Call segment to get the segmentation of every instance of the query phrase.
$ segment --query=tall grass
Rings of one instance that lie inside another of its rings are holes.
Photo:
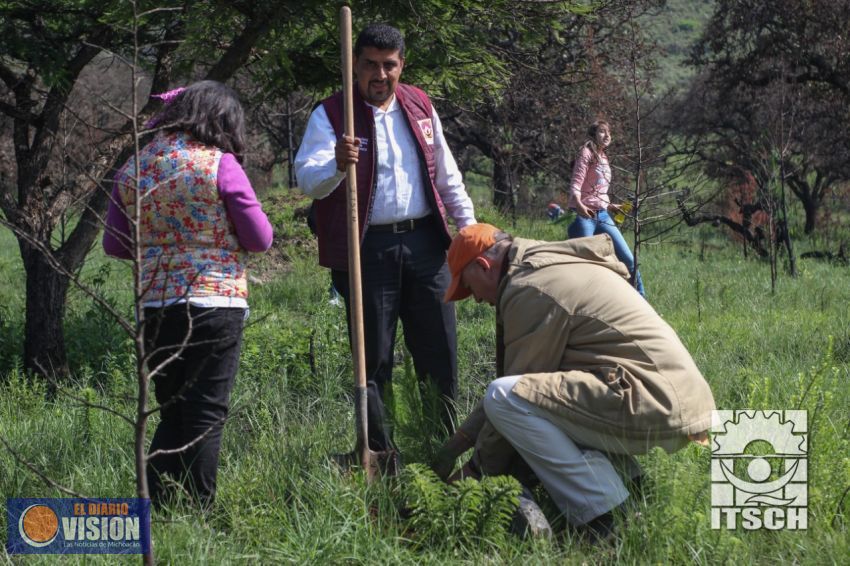
[[[850,402],[848,366],[850,359],[850,274],[845,267],[803,260],[799,279],[782,278],[772,295],[767,264],[741,258],[740,251],[713,231],[680,233],[675,241],[645,249],[642,266],[650,301],[681,337],[711,385],[719,408],[809,409],[810,518],[808,531],[712,531],[710,527],[709,452],[695,445],[670,456],[657,451],[640,458],[648,474],[648,486],[629,513],[620,518],[620,540],[610,548],[591,548],[565,541],[520,541],[497,530],[479,537],[441,526],[437,515],[426,524],[404,519],[398,510],[411,490],[410,478],[367,485],[361,475],[343,475],[328,461],[328,455],[353,448],[352,374],[343,309],[328,304],[328,274],[316,266],[310,237],[292,212],[303,203],[284,200],[274,214],[284,262],[260,259],[255,273],[264,284],[251,287],[251,323],[246,330],[241,366],[224,435],[217,504],[214,514],[203,518],[182,502],[153,518],[156,555],[162,562],[188,564],[263,562],[328,563],[583,563],[619,560],[631,563],[845,563],[850,553],[845,519],[850,502],[839,499],[850,483]],[[129,496],[133,493],[132,432],[119,419],[64,398],[46,402],[43,385],[21,374],[19,359],[23,301],[21,267],[8,233],[0,233],[0,432],[22,456],[74,491],[97,496]],[[76,393],[130,414],[133,364],[129,342],[81,296],[72,293],[66,325]],[[458,412],[468,414],[494,372],[493,309],[468,301],[458,304],[460,388]],[[401,362],[395,374],[399,442],[407,464],[426,463],[433,447],[423,440],[415,381]],[[123,308],[129,308],[127,269],[94,251],[85,266],[84,277]],[[60,496],[0,449],[0,497]],[[507,220],[485,209],[478,216],[523,237],[561,239],[566,227],[538,219]],[[77,561],[113,563],[117,557],[75,557]],[[6,516],[1,514],[0,535],[5,542]],[[52,562],[54,557],[32,557],[31,563]],[[445,518],[458,517],[459,508],[448,508]],[[425,531],[443,534],[423,539]]]

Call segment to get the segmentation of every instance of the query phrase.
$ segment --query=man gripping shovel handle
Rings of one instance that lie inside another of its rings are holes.
[[[350,292],[351,342],[355,374],[355,412],[357,436],[355,454],[366,473],[367,482],[371,483],[379,472],[379,463],[387,460],[387,455],[369,449],[368,438],[366,368],[365,356],[363,304],[361,280],[360,245],[356,177],[356,163],[347,163],[346,168],[348,248],[349,286]],[[354,138],[352,39],[352,20],[350,7],[343,6],[340,11],[340,22],[343,86],[345,135]],[[347,455],[336,458],[343,468],[348,468],[355,462]]]

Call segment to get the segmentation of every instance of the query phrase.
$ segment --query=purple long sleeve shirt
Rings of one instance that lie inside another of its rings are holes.
[[[221,157],[217,174],[217,187],[228,214],[234,225],[238,241],[243,248],[250,252],[264,252],[271,246],[273,235],[272,227],[243,169],[233,154],[225,153]],[[111,256],[123,259],[132,259],[132,253],[130,247],[130,226],[117,185],[113,189],[106,220],[106,227],[103,238],[103,246],[106,253]]]

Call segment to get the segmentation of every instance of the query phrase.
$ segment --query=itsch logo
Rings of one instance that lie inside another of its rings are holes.
[[[739,526],[746,530],[765,528],[769,530],[803,530],[807,528],[807,412],[797,410],[773,411],[740,410],[715,411],[712,427],[713,436],[711,470],[712,491],[711,496],[711,521],[713,529],[734,529]]]

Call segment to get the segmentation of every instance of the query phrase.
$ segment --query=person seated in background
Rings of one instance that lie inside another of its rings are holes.
[[[455,236],[447,254],[452,280],[444,300],[457,301],[470,296],[496,307],[497,379],[490,383],[480,404],[443,447],[434,469],[444,480],[451,473],[456,458],[474,444],[473,460],[459,474],[517,474],[530,467],[570,525],[580,527],[593,538],[606,538],[613,533],[613,510],[625,502],[629,494],[616,468],[635,478],[641,471],[633,457],[657,445],[672,453],[693,440],[705,443],[715,407],[711,389],[673,329],[628,285],[629,270],[617,259],[610,236],[604,235],[557,242],[537,241],[512,237],[487,223],[467,226]]]

